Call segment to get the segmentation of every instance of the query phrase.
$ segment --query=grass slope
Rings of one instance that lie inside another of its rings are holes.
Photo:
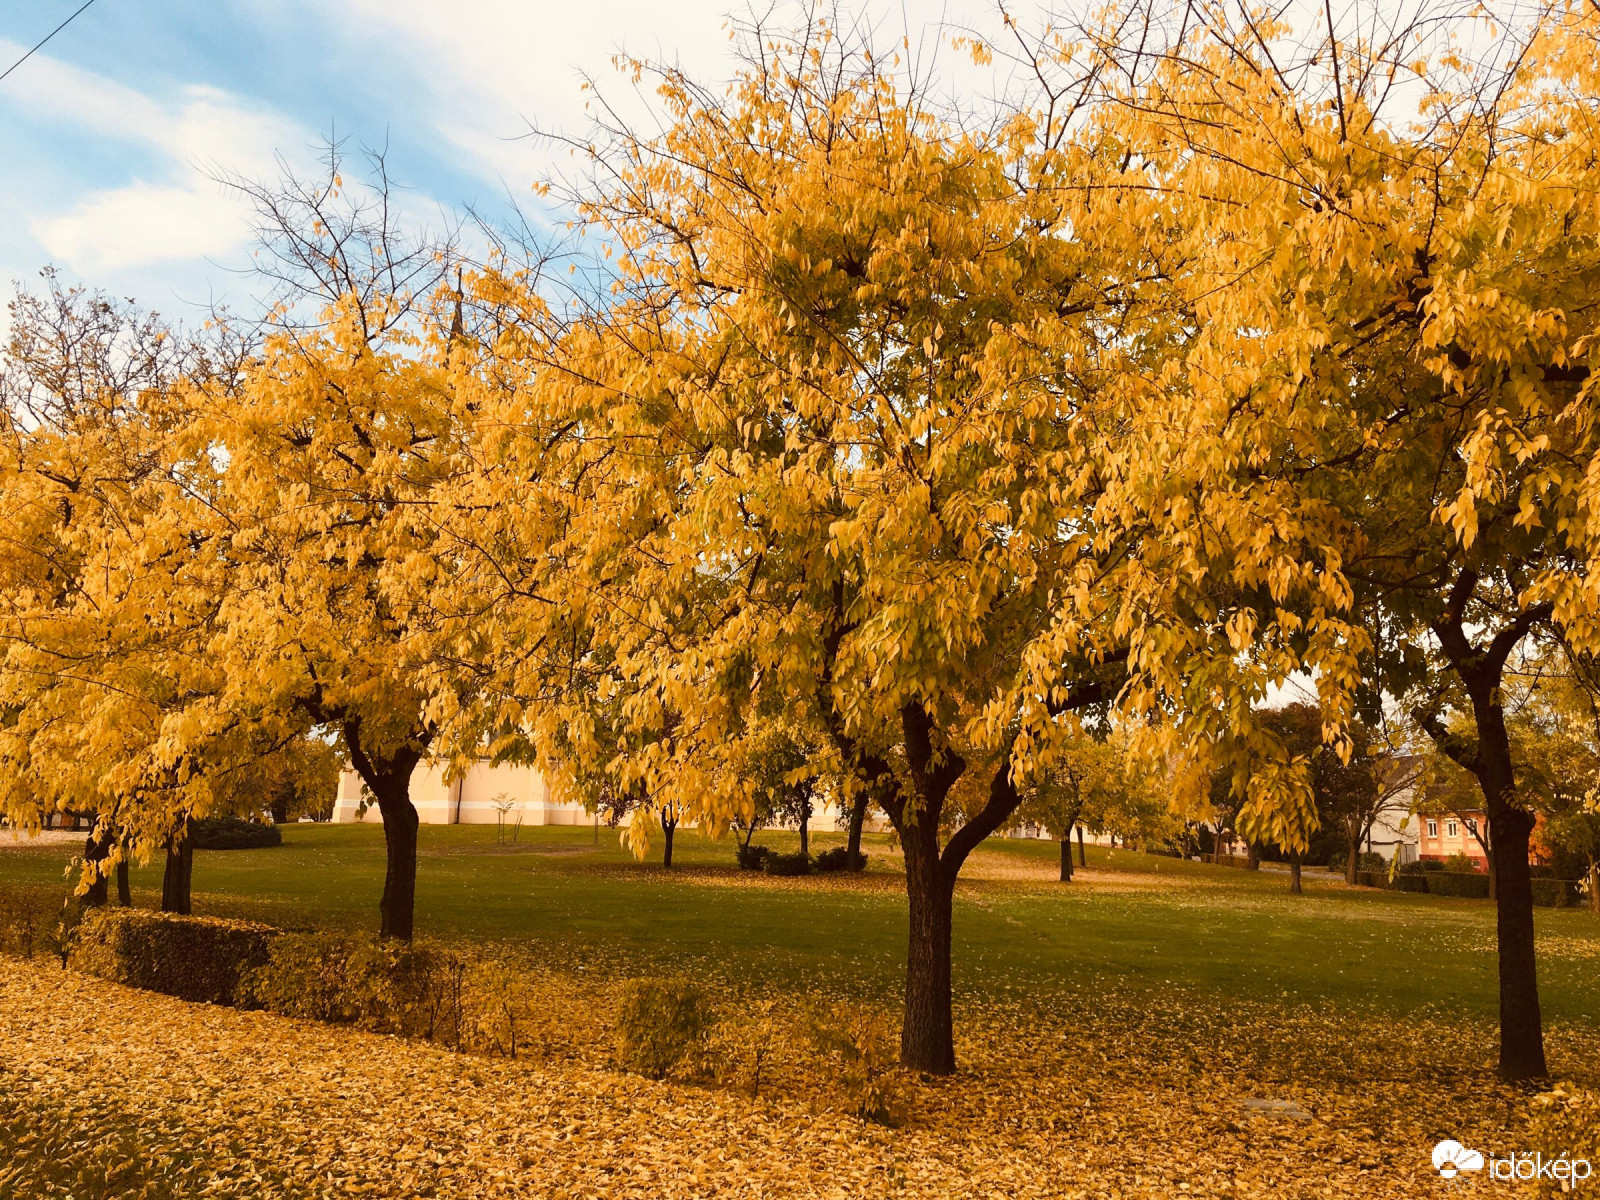
[[[955,984],[965,996],[1107,981],[1135,989],[1180,988],[1218,996],[1273,997],[1402,1015],[1423,1012],[1490,1018],[1497,1007],[1493,907],[1486,903],[1346,887],[1333,878],[1308,871],[1306,896],[1291,897],[1279,872],[1254,873],[1090,846],[1090,867],[1072,885],[1058,883],[1055,844],[995,838],[970,860],[957,894]],[[872,863],[865,876],[774,879],[734,869],[731,845],[680,831],[672,871],[632,859],[609,830],[553,827],[524,828],[515,844],[499,844],[494,827],[424,827],[416,904],[420,934],[534,943],[555,962],[618,959],[669,969],[711,970],[791,988],[838,986],[889,996],[897,992],[904,963],[905,911],[898,856],[880,839],[869,839]],[[196,911],[248,916],[288,925],[374,928],[384,869],[381,829],[375,826],[287,825],[283,846],[257,851],[196,852]],[[1539,910],[1541,993],[1549,1020],[1600,1027],[1600,919],[1585,911]],[[0,849],[0,881],[60,881],[66,847]],[[136,903],[156,903],[159,863],[135,871]],[[768,832],[760,840],[787,850],[795,834]],[[838,843],[837,835],[822,835],[812,848]]]

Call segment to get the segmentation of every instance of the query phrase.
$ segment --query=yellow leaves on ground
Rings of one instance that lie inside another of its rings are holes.
[[[593,1016],[605,985],[571,976],[561,1022],[582,1048],[575,1059],[488,1060],[307,1022],[183,1003],[11,959],[0,959],[0,1184],[23,1196],[313,1197],[359,1195],[508,1198],[990,1196],[1160,1200],[1176,1197],[1409,1199],[1457,1194],[1432,1171],[1427,1152],[1444,1135],[1475,1146],[1504,1147],[1525,1133],[1522,1098],[1489,1082],[1471,1043],[1488,1033],[1471,1022],[1337,1016],[1295,1006],[1239,1001],[1220,1009],[1182,992],[1136,999],[1103,989],[1091,1003],[1067,990],[1030,1001],[962,1004],[963,1056],[972,1066],[960,1079],[908,1084],[906,1124],[891,1130],[786,1097],[784,1064],[771,1065],[760,1101],[733,1087],[652,1083],[605,1066],[606,1033]],[[1600,1047],[1561,1033],[1567,1058],[1600,1061]]]

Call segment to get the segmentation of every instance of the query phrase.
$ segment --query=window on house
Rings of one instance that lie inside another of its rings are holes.
[[[1438,823],[1436,820],[1427,820],[1427,832],[1429,837],[1437,837],[1439,832]]]
[[[1452,820],[1447,823],[1446,828],[1447,836],[1452,837],[1458,836],[1459,830],[1458,822]]]

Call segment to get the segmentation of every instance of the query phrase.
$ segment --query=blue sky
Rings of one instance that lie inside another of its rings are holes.
[[[408,215],[418,223],[439,225],[468,206],[503,212],[509,196],[531,201],[531,184],[553,167],[552,151],[521,136],[531,122],[576,131],[583,125],[582,73],[608,80],[615,50],[674,58],[702,78],[721,78],[730,72],[726,0],[583,0],[582,4],[495,0],[98,0],[0,85],[0,285],[34,286],[40,267],[53,263],[68,279],[90,283],[183,318],[215,299],[246,306],[254,285],[237,271],[248,261],[249,225],[242,201],[212,178],[218,171],[272,178],[279,155],[298,172],[313,172],[322,140],[332,133],[357,145],[387,144],[390,173],[404,186]],[[940,23],[994,27],[994,6],[986,0],[866,0],[887,33],[931,37]],[[0,71],[68,15],[82,0],[0,1]]]

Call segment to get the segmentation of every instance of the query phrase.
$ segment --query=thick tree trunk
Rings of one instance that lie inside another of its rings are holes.
[[[1259,844],[1253,840],[1248,843],[1247,869],[1254,871],[1259,870],[1261,861]]]
[[[118,862],[116,869],[116,878],[118,897],[118,902],[121,907],[131,907],[131,893],[129,864],[125,857]]]
[[[856,798],[851,811],[847,842],[847,860],[850,871],[860,870],[862,865],[861,854],[862,835],[869,802],[864,790]]]
[[[800,854],[809,857],[809,818],[811,814],[811,807],[809,801],[802,804],[800,812],[799,829]]]
[[[1355,885],[1358,881],[1359,861],[1359,846],[1356,839],[1351,839],[1348,846],[1346,864],[1344,873],[1346,882],[1351,885]]]
[[[1079,861],[1079,867],[1086,867],[1086,857],[1084,833],[1083,827],[1080,823],[1077,827],[1077,834]]]
[[[1060,860],[1060,882],[1071,882],[1073,874],[1073,863],[1071,839],[1071,832],[1069,828],[1067,836],[1061,839],[1059,844]]]
[[[902,833],[909,907],[909,943],[900,1062],[913,1070],[937,1074],[951,1074],[955,1069],[951,996],[951,954],[953,883],[940,862],[937,825],[925,819]]]
[[[108,903],[109,880],[105,870],[105,862],[110,853],[111,839],[109,830],[98,838],[92,830],[86,841],[84,855],[85,862],[94,866],[94,873],[89,887],[79,903],[82,908],[103,907]]]
[[[386,850],[386,871],[384,888],[380,902],[380,936],[409,942],[413,939],[419,816],[409,797],[409,770],[402,776],[391,776],[383,781],[385,790],[373,789],[377,796],[384,827]]]
[[[413,939],[419,817],[409,795],[410,778],[423,753],[414,743],[384,757],[374,756],[363,742],[360,720],[346,717],[342,728],[352,765],[376,801],[383,821],[386,850],[386,870],[384,888],[380,903],[380,936],[409,942]]]
[[[1296,895],[1302,894],[1302,864],[1299,852],[1292,852],[1290,858],[1290,871],[1289,892]]]
[[[192,910],[191,898],[193,849],[188,834],[188,826],[186,821],[182,828],[169,839],[163,882],[161,909],[164,912],[188,915]]]
[[[1588,875],[1589,886],[1588,890],[1591,910],[1596,913],[1600,913],[1600,862],[1591,859]]]
[[[1524,810],[1501,804],[1490,815],[1491,836],[1497,851],[1491,869],[1495,882],[1499,963],[1501,1045],[1498,1072],[1506,1080],[1542,1079],[1548,1075],[1542,1037],[1542,1024],[1538,992],[1529,847],[1534,818]]]

